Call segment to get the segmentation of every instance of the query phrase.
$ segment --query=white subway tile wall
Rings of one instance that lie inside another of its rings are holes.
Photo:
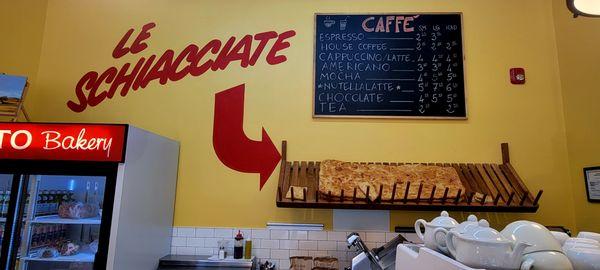
[[[177,247],[176,251],[178,255],[195,255],[195,248],[193,247]]]
[[[204,241],[204,247],[215,248],[219,248],[219,241],[223,240],[225,238],[215,238],[211,237],[209,238],[205,238]],[[234,239],[228,238],[228,242],[232,242],[233,240]]]
[[[280,249],[283,249],[294,250],[298,249],[298,240],[280,240]]]
[[[171,253],[182,255],[217,255],[220,241],[226,241],[226,251],[231,253],[233,249],[234,237],[239,229],[246,240],[252,240],[252,254],[263,262],[268,260],[274,262],[279,270],[289,269],[290,265],[289,256],[309,256],[314,257],[325,256],[336,257],[339,261],[340,269],[350,266],[352,259],[357,253],[355,248],[347,249],[346,236],[351,232],[343,231],[311,231],[239,228],[175,227],[173,231]],[[380,246],[396,237],[399,233],[387,232],[358,232],[367,246],[373,248]],[[401,234],[410,241],[419,242],[415,234]]]
[[[200,248],[196,248],[196,252],[195,255],[213,255],[213,249],[211,248],[202,248],[198,247]]]
[[[266,229],[252,229],[252,239],[269,239],[270,237],[270,231]]]
[[[177,228],[177,236],[184,237],[194,237],[195,235],[195,230],[194,228],[186,227],[179,227],[181,228]]]
[[[319,242],[315,241],[299,241],[299,249],[302,250],[317,250],[318,245],[317,243]]]
[[[272,239],[288,239],[289,237],[289,231],[285,230],[271,230],[270,237]]]
[[[214,230],[214,236],[218,238],[232,238],[234,237],[233,230],[232,228],[219,228]]]
[[[187,238],[187,246],[190,247],[204,247],[204,238]]]
[[[309,231],[308,234],[308,240],[327,240],[327,232],[325,231]]]
[[[257,248],[253,248],[253,255],[260,259],[266,259],[270,258],[270,249]]]
[[[173,236],[172,238],[172,242],[171,246],[174,247],[182,247],[186,246],[187,238],[183,237]]]
[[[290,257],[295,256],[308,256],[308,251],[306,250],[290,250]]]
[[[195,236],[198,237],[213,237],[214,235],[214,229],[212,228],[196,228],[195,231]]]
[[[301,240],[307,240],[308,238],[308,232],[306,231],[290,231],[289,233],[290,239]]]
[[[337,242],[333,241],[317,241],[318,243],[318,250],[334,251],[337,250]]]
[[[271,252],[271,258],[274,259],[284,260],[285,259],[289,259],[289,250],[282,250],[272,249]]]
[[[338,241],[345,241],[348,234],[349,233],[344,232],[334,231],[328,231],[327,234],[327,240]]]
[[[272,240],[262,239],[260,245],[261,248],[275,249],[279,249],[279,240]]]

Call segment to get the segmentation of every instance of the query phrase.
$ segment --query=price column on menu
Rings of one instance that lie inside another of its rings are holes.
[[[426,15],[324,15],[316,15],[315,71],[314,100],[314,117],[353,117],[401,117],[466,118],[465,96],[464,89],[461,20],[460,14]]]
[[[418,104],[417,109],[419,114],[428,115],[430,111],[436,112],[445,111],[449,116],[460,110],[461,105],[459,98],[464,96],[463,83],[459,78],[459,72],[462,78],[462,55],[460,51],[460,45],[458,41],[452,39],[452,32],[458,31],[459,25],[446,25],[435,24],[431,25],[418,25],[415,39],[416,43],[417,63],[416,68],[417,74]]]

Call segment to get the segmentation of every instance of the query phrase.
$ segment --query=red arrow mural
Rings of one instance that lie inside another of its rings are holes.
[[[221,162],[231,169],[242,172],[249,173],[260,173],[260,187],[261,191],[268,179],[281,159],[281,155],[271,140],[264,128],[262,130],[262,141],[255,141],[248,138],[243,129],[244,99],[245,85],[241,84],[232,88],[225,90],[215,94],[215,105],[213,135],[213,146],[216,153]]]

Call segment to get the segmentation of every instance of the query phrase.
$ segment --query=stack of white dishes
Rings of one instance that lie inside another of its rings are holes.
[[[415,228],[419,236],[424,242],[426,247],[444,254],[469,267],[493,270],[574,270],[573,265],[563,250],[563,246],[547,228],[537,223],[528,221],[518,221],[510,224],[500,232],[493,229],[485,219],[479,220],[472,215],[464,222],[459,224],[449,216],[447,212],[443,212],[441,216],[429,222],[422,220],[416,221]],[[596,263],[598,268],[574,268],[578,270],[600,270],[600,263]],[[577,248],[571,249],[570,253],[583,252],[578,249],[583,243],[578,243]],[[563,239],[565,244],[572,242],[573,240]],[[600,254],[600,244],[597,245],[599,254]],[[421,231],[424,226],[426,231]],[[564,237],[560,234],[557,238]]]
[[[554,237],[560,242],[562,242],[562,249],[563,251],[572,263],[575,270],[600,270],[600,234],[589,232],[580,232],[576,238],[569,238],[565,233],[553,233]]]

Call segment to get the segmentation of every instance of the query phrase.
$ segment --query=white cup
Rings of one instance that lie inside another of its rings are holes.
[[[566,240],[564,244],[575,243],[580,243],[585,244],[596,245],[600,246],[600,242],[597,241],[592,239],[582,238],[570,238]]]
[[[582,243],[565,243],[562,248],[564,252],[564,250],[575,248],[585,248],[600,249],[600,246],[594,244]]]
[[[521,266],[520,270],[536,270],[540,269],[545,270],[573,270],[572,264],[566,255],[560,252],[552,251],[540,251],[523,255],[523,262]]]
[[[575,248],[564,251],[573,265],[574,269],[579,270],[600,270],[600,249],[578,248]]]
[[[595,240],[600,242],[600,234],[598,233],[591,232],[587,232],[583,231],[585,232],[580,232],[577,237],[579,238],[583,238]]]
[[[563,232],[551,231],[550,231],[554,238],[559,242],[561,246],[564,245],[565,241],[571,237],[567,234]]]

